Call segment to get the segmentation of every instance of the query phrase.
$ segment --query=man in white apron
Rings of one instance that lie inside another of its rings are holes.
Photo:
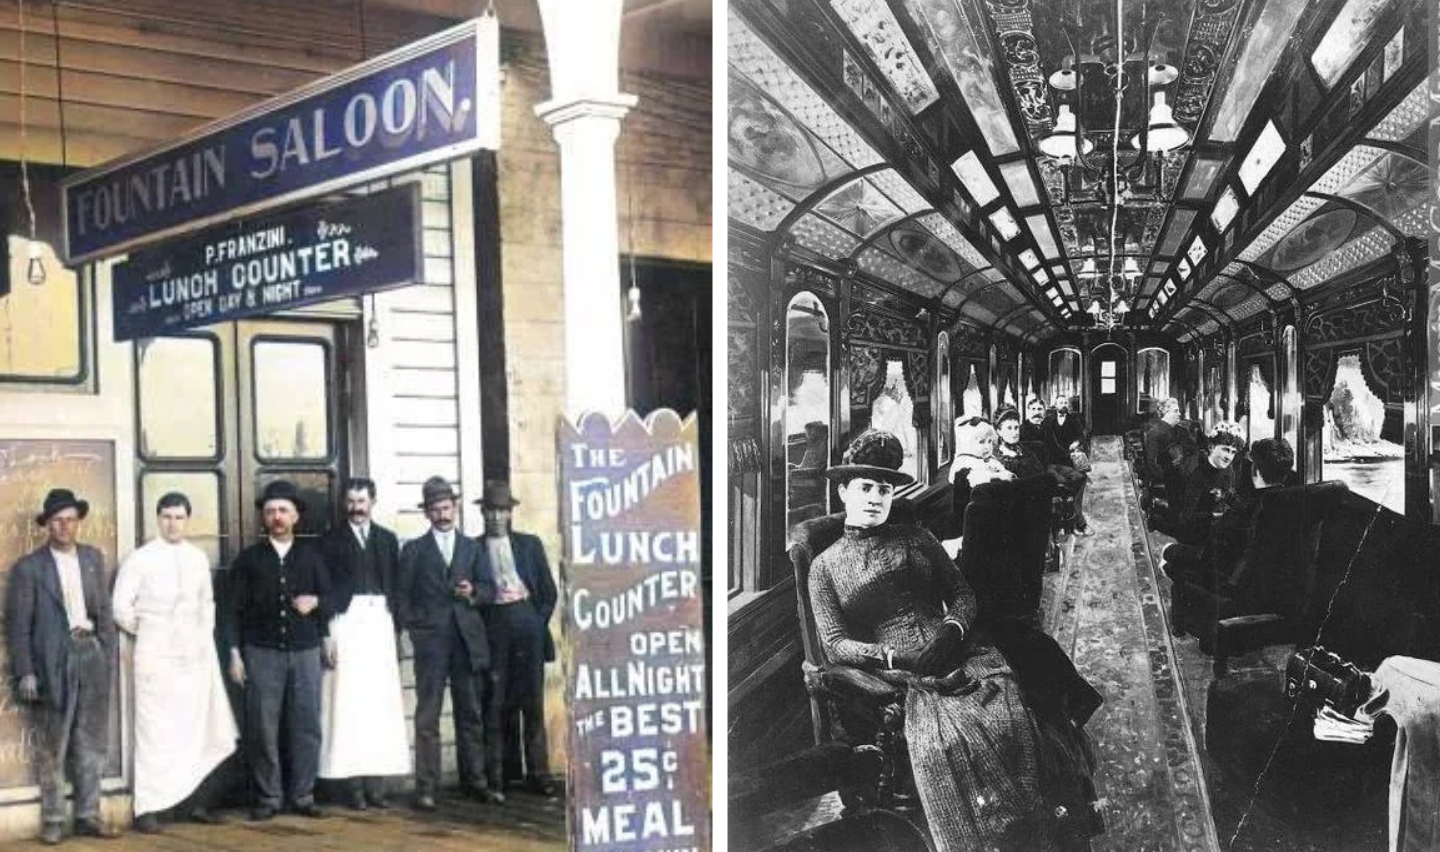
[[[387,808],[383,777],[409,774],[411,767],[397,650],[398,627],[390,597],[399,563],[399,545],[395,534],[372,521],[376,485],[368,478],[353,478],[346,484],[347,523],[330,531],[322,541],[322,550],[331,582],[331,595],[321,603],[324,610],[333,614],[323,655],[326,668],[322,676],[321,703],[322,739],[319,776],[326,779],[349,779],[345,796],[353,809]]]
[[[215,613],[210,562],[205,553],[184,538],[192,506],[185,495],[172,491],[158,500],[157,511],[159,535],[129,556],[120,567],[113,595],[115,624],[128,635],[134,650],[135,750],[134,810],[137,815],[136,830],[147,833],[160,832],[159,814],[197,793],[187,817],[206,824],[218,821],[207,810],[209,795],[196,789],[236,748],[238,732],[221,673],[213,635]]]

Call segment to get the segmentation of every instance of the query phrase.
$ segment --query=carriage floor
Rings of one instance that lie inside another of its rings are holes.
[[[245,811],[222,811],[229,823],[215,827],[186,824],[167,825],[164,834],[147,835],[129,831],[116,841],[69,837],[57,848],[71,852],[316,852],[323,849],[350,852],[409,852],[420,849],[442,852],[559,852],[566,848],[564,798],[548,799],[516,792],[501,806],[476,804],[455,795],[439,797],[437,812],[424,815],[396,802],[388,810],[357,812],[336,805],[326,809],[330,817],[319,821],[284,815],[264,823],[248,823]],[[0,850],[35,850],[46,848],[36,840],[0,844]]]

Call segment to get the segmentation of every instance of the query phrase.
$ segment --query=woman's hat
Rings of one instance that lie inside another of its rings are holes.
[[[486,508],[511,509],[518,505],[520,501],[514,499],[511,494],[510,484],[503,480],[488,480],[484,484],[481,498],[472,502]]]
[[[89,508],[88,501],[77,498],[73,491],[69,489],[53,489],[46,496],[41,513],[36,516],[36,525],[45,526],[53,515],[68,508],[75,508],[81,520],[87,516]]]
[[[872,479],[900,486],[907,485],[915,481],[912,476],[899,470],[904,460],[904,451],[900,441],[894,434],[876,429],[867,429],[855,438],[843,454],[841,464],[832,466],[825,471],[825,476],[830,480],[841,481],[859,477]]]
[[[305,513],[306,505],[299,495],[299,490],[295,484],[287,480],[280,479],[272,481],[265,486],[260,496],[255,501],[256,508],[263,510],[265,504],[273,500],[285,500],[291,502],[298,513]]]
[[[454,490],[448,480],[441,476],[432,476],[422,484],[422,502],[418,504],[420,509],[427,509],[431,504],[446,499],[459,502],[460,494]]]
[[[1231,421],[1220,421],[1215,427],[1209,441],[1211,446],[1222,445],[1230,446],[1238,451],[1244,451],[1246,447],[1245,429],[1241,424]]]

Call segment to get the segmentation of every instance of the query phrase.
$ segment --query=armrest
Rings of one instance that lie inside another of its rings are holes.
[[[1213,668],[1216,677],[1224,676],[1229,656],[1248,650],[1292,642],[1296,624],[1277,614],[1264,613],[1238,616],[1220,619],[1216,625]]]
[[[875,675],[851,666],[835,665],[824,667],[815,666],[807,662],[804,666],[806,689],[812,694],[824,694],[843,699],[855,699],[878,705],[899,700],[902,692],[901,687],[888,682]]]

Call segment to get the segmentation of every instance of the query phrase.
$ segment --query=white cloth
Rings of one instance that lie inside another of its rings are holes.
[[[118,626],[133,638],[135,767],[134,808],[138,815],[171,807],[190,795],[211,771],[236,749],[238,732],[225,689],[213,639],[215,609],[209,560],[199,548],[187,542],[171,544],[158,537],[131,554],[120,567],[114,592],[114,617]]]
[[[93,624],[89,618],[84,599],[83,582],[77,549],[67,553],[52,549],[51,554],[55,560],[68,622],[71,629],[93,630]]]
[[[1440,662],[1401,656],[1392,656],[1383,661],[1372,677],[1375,695],[1361,710],[1361,715],[1373,717],[1382,713],[1390,715],[1396,721],[1397,731],[1392,766],[1389,802],[1389,839],[1391,852],[1431,852],[1440,847],[1440,774]]]
[[[489,558],[494,571],[497,590],[496,603],[503,604],[518,602],[529,597],[529,592],[518,572],[514,557],[511,537],[506,536],[488,536],[484,538]]]
[[[362,550],[367,548],[370,529],[370,525],[368,521],[359,525],[350,524],[351,529],[356,538],[357,542]]]
[[[293,546],[294,542],[293,537],[282,542],[270,538],[270,544],[282,561],[287,555]]]
[[[443,531],[432,528],[432,532],[434,536],[439,550],[447,567],[451,564],[453,552],[455,531],[452,529],[448,531]]]
[[[355,595],[346,611],[330,621],[329,631],[336,648],[337,662],[335,669],[326,669],[322,676],[321,699],[322,740],[318,775],[323,778],[350,778],[360,776],[407,775],[411,770],[410,751],[392,618],[382,595]]]

